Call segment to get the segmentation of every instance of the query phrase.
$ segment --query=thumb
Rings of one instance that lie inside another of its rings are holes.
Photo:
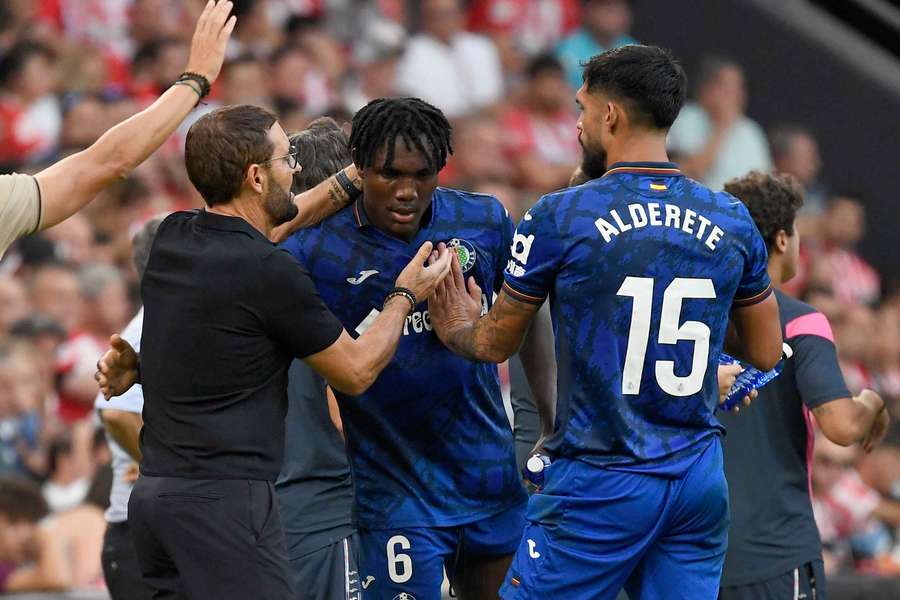
[[[424,264],[429,257],[433,249],[433,245],[431,241],[426,241],[418,250],[414,259],[418,265]]]
[[[110,344],[112,348],[120,352],[125,352],[128,348],[128,344],[117,334],[115,334],[110,337]]]

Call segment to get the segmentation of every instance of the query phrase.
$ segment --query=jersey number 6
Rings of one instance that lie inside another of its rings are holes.
[[[408,550],[412,547],[409,540],[406,536],[400,535],[394,535],[387,541],[386,548],[389,575],[391,580],[395,583],[405,583],[411,579],[413,572],[412,560],[410,555],[396,552],[398,545],[401,550]],[[400,568],[398,573],[398,565]]]
[[[714,299],[716,295],[712,279],[675,278],[665,290],[660,319],[658,343],[672,345],[680,341],[695,341],[691,369],[687,376],[676,376],[674,360],[658,360],[655,364],[655,375],[659,387],[668,394],[681,397],[695,394],[701,390],[708,366],[710,330],[707,325],[698,321],[689,321],[679,324],[683,299]],[[632,315],[622,380],[622,395],[639,395],[651,325],[654,279],[630,276],[625,278],[616,295],[633,297]]]

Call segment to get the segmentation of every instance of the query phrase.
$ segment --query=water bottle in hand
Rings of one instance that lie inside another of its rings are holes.
[[[793,352],[789,345],[784,342],[782,358],[772,370],[763,372],[751,366],[747,366],[737,377],[725,398],[723,402],[719,404],[719,408],[724,411],[729,411],[739,403],[754,389],[760,389],[780,375],[784,369],[787,359],[791,357]],[[723,352],[719,358],[719,364],[725,365],[740,362]]]

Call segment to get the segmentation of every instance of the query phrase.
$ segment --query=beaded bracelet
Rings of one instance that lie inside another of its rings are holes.
[[[415,294],[409,289],[401,287],[396,287],[391,290],[385,299],[383,306],[383,309],[393,297],[402,296],[410,302],[410,309],[409,313],[412,313],[417,304],[417,300]]]

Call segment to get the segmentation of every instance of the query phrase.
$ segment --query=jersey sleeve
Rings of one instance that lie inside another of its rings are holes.
[[[830,401],[851,396],[843,377],[839,365],[830,324],[823,314],[815,312],[797,317],[785,324],[785,339],[794,351],[793,358],[797,388],[803,402],[810,410]]]
[[[515,227],[511,219],[507,210],[497,201],[500,218],[501,241],[496,256],[494,287],[494,292],[499,293],[504,281],[504,273],[511,256],[511,246],[514,235]]]
[[[733,305],[736,307],[750,306],[764,300],[772,291],[771,281],[767,271],[768,259],[766,244],[745,206],[741,203],[740,207],[744,214],[748,225],[748,232],[742,246],[741,250],[744,256],[744,264],[741,279],[735,294]]]
[[[278,249],[270,253],[263,262],[261,270],[269,280],[269,285],[260,285],[259,289],[279,289],[280,293],[266,295],[261,301],[261,315],[266,331],[296,358],[304,358],[328,348],[336,341],[343,331],[343,325],[326,306],[318,293],[310,276],[304,267],[285,252]]]
[[[0,175],[0,255],[18,238],[34,232],[39,227],[41,207],[40,191],[36,179],[29,175],[12,174],[8,175]]]
[[[555,221],[553,211],[553,202],[545,197],[526,213],[514,233],[510,249],[511,256],[507,265],[503,289],[512,297],[523,302],[541,305],[554,284],[562,257],[563,247]]]

